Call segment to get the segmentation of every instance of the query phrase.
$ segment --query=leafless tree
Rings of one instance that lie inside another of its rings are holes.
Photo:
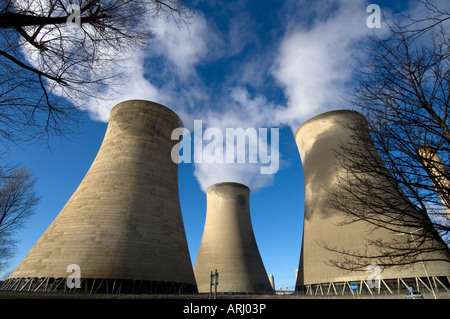
[[[152,35],[154,31],[151,26],[151,20],[160,15],[172,16],[178,23],[189,22],[189,13],[180,0],[3,0],[0,5],[0,139],[4,142],[33,139],[42,135],[65,132],[77,119],[78,111],[87,106],[79,101],[88,101],[91,96],[99,97],[108,88],[118,83],[114,80],[120,77],[119,64],[127,59],[130,53],[138,47],[143,46]],[[78,105],[73,105],[72,101],[78,101]]]
[[[368,265],[375,263],[382,267],[405,266],[429,260],[439,260],[450,262],[450,106],[450,50],[446,28],[450,20],[450,12],[443,11],[427,1],[423,1],[425,17],[420,19],[409,17],[402,23],[392,24],[386,37],[372,37],[367,63],[360,71],[350,101],[367,118],[370,135],[365,134],[366,128],[354,126],[348,128],[353,134],[354,143],[337,147],[335,151],[340,164],[349,174],[345,177],[341,177],[337,188],[328,192],[333,207],[343,212],[346,217],[345,224],[364,221],[372,225],[373,229],[384,228],[392,232],[393,237],[367,240],[368,250],[362,252],[343,250],[331,243],[323,243],[326,248],[339,253],[340,257],[330,262],[338,267],[349,270],[365,270]],[[402,233],[401,228],[409,230]]]
[[[34,190],[36,180],[32,176],[31,172],[24,168],[8,169],[3,168],[0,172],[0,270],[6,266],[9,258],[13,256],[16,242],[14,235],[16,231],[22,227],[26,221],[34,212],[39,200]]]

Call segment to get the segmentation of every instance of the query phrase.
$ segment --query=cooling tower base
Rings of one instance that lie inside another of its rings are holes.
[[[194,294],[198,293],[197,286],[194,284],[160,281],[140,280],[115,279],[97,278],[98,279],[88,278],[81,278],[79,284],[79,288],[68,288],[68,277],[56,278],[35,278],[11,278],[4,282],[0,290],[5,291],[43,292],[75,293],[103,294]]]
[[[296,287],[297,292],[308,296],[357,295],[381,295],[379,294],[389,295],[405,293],[411,289],[430,294],[437,294],[440,292],[450,292],[450,276],[433,276],[431,277],[415,277],[407,278],[379,279],[378,282],[374,280],[365,280],[311,284]]]

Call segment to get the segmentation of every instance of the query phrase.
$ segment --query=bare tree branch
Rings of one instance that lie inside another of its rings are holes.
[[[1,143],[31,140],[44,136],[68,133],[62,129],[78,122],[78,111],[85,108],[91,97],[102,99],[100,92],[121,84],[116,80],[121,78],[126,69],[120,65],[128,59],[134,50],[144,46],[153,35],[151,20],[161,15],[170,16],[178,22],[190,20],[189,11],[184,7],[182,0],[125,0],[111,1],[89,0],[11,0],[0,3],[0,80],[0,122],[9,122],[0,128]]]
[[[40,199],[35,195],[34,186],[36,181],[28,170],[24,168],[8,169],[2,168],[0,171],[0,270],[7,265],[9,257],[13,256],[16,241],[14,237],[14,233],[23,226],[26,221],[34,212],[35,208]]]

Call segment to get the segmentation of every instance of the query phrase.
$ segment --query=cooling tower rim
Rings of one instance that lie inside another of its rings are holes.
[[[250,191],[250,188],[247,186],[241,183],[235,182],[221,182],[212,185],[207,188],[206,191],[207,192],[211,191],[214,187],[215,188],[223,186],[231,186],[244,188]]]
[[[150,100],[138,99],[132,99],[128,100],[125,100],[118,103],[112,108],[110,113],[112,114],[113,111],[118,109],[121,105],[125,105],[129,103],[130,102],[142,102],[149,105],[155,105],[162,109],[171,113],[181,120],[178,114],[174,111],[168,107],[162,104]]]
[[[311,118],[306,121],[299,127],[294,135],[294,136],[298,136],[297,135],[301,129],[307,125],[311,124],[313,122],[324,118],[333,116],[338,115],[348,114],[357,115],[361,117],[362,119],[366,120],[365,116],[361,113],[355,110],[347,109],[340,109],[338,110],[334,110],[322,113],[315,116]]]

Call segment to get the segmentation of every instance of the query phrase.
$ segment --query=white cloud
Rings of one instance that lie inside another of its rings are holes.
[[[262,188],[269,186],[273,183],[275,174],[260,174],[260,169],[261,165],[255,164],[241,164],[237,163],[231,164],[226,163],[220,164],[213,163],[215,164],[196,164],[194,174],[204,192],[207,188],[217,183],[226,182],[234,182],[243,184],[249,187],[253,193]]]
[[[88,104],[89,106],[87,110],[92,119],[104,122],[108,122],[111,109],[117,104],[123,101],[134,99],[140,99],[154,101],[159,101],[162,97],[157,87],[153,85],[144,77],[143,56],[142,52],[136,54],[128,60],[127,64],[126,72],[122,78],[117,82],[121,84],[115,87],[109,87],[107,91],[103,93],[99,99],[93,98],[91,100]]]
[[[149,47],[134,52],[127,61],[125,66],[116,73],[124,72],[124,77],[115,80],[120,84],[116,87],[112,87],[102,94],[101,99],[92,99],[87,110],[94,120],[108,121],[110,112],[113,106],[122,101],[133,99],[141,99],[148,100],[163,104],[184,114],[186,105],[181,105],[180,100],[192,101],[186,104],[192,105],[194,100],[199,100],[195,95],[198,90],[193,83],[181,89],[179,79],[183,81],[187,78],[195,76],[197,64],[202,62],[208,54],[207,37],[214,37],[208,32],[208,26],[202,14],[197,12],[194,16],[194,23],[187,25],[178,23],[169,17],[147,18],[155,29],[155,38],[150,41]],[[153,74],[154,70],[150,70],[144,67],[145,59],[150,58],[158,58],[163,65],[160,69],[165,71],[161,74]],[[159,86],[151,82],[155,79],[160,80],[163,84]],[[193,90],[183,90],[192,85]],[[145,76],[150,72],[150,77]]]
[[[208,42],[214,42],[215,33],[210,32],[208,24],[205,18],[201,12],[193,12],[194,23],[186,25],[184,24],[177,24],[172,18],[162,18],[156,19],[155,26],[155,38],[152,42],[152,50],[155,55],[162,56],[170,62],[172,66],[176,68],[176,73],[180,76],[184,77],[186,76],[195,75],[195,67],[207,57],[209,49]]]
[[[310,25],[305,25],[300,22],[296,24],[290,23],[288,31],[283,38],[274,64],[271,70],[272,74],[284,90],[287,101],[287,107],[279,110],[276,115],[278,120],[291,126],[294,131],[306,120],[311,117],[325,111],[338,108],[340,95],[344,94],[348,83],[351,79],[352,71],[351,64],[359,53],[360,47],[357,43],[365,38],[370,30],[366,25],[367,14],[365,1],[342,1],[337,1],[338,8],[331,11],[317,9],[315,18]]]
[[[267,144],[264,137],[273,138],[270,125],[272,111],[274,107],[263,95],[251,96],[245,88],[236,87],[229,90],[228,94],[221,99],[221,109],[203,109],[195,110],[191,118],[201,120],[204,132],[213,127],[216,133],[221,133],[216,135],[219,139],[205,139],[200,149],[194,142],[192,137],[195,155],[203,158],[203,162],[195,164],[194,174],[203,190],[216,183],[223,182],[237,182],[248,186],[253,192],[273,182],[274,174],[261,174],[261,168],[272,168],[278,171],[280,158],[278,144],[274,143]],[[258,141],[248,139],[244,147],[235,150],[233,159],[227,163],[226,157],[229,151],[226,136],[227,130],[241,136],[240,133],[246,134],[252,131],[256,133]],[[218,143],[222,145],[219,149],[223,152],[222,162],[214,163],[207,157],[209,153],[204,149]],[[251,163],[248,155],[253,152],[257,156],[256,163]],[[246,154],[245,163],[238,163],[238,154]],[[261,157],[259,151],[267,152],[268,158]],[[267,128],[267,132],[258,129]]]

